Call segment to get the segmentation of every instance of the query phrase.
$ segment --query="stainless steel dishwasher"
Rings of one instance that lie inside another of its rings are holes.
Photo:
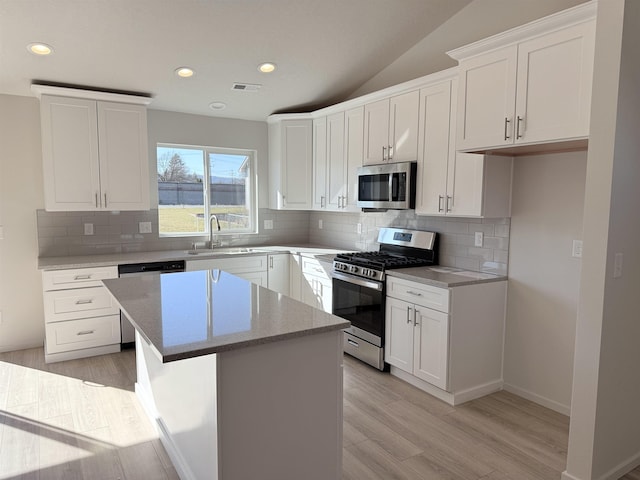
[[[180,272],[185,271],[185,260],[177,261],[151,262],[119,265],[118,268],[119,277],[132,276],[152,275]],[[121,348],[131,348],[135,346],[135,330],[125,315],[121,312]]]

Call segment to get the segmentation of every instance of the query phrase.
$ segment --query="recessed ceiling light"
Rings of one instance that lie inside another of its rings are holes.
[[[36,55],[45,56],[53,53],[53,48],[49,45],[42,43],[30,43],[27,47],[30,52]]]
[[[274,63],[268,62],[264,62],[266,63],[263,63],[258,66],[258,70],[263,73],[270,73],[276,70],[276,66]]]
[[[188,78],[194,75],[194,71],[188,67],[180,67],[175,70],[176,75],[183,78]]]
[[[209,104],[209,108],[213,110],[221,110],[225,109],[227,105],[223,102],[213,102]]]

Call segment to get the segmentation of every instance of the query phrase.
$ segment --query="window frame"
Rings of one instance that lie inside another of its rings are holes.
[[[211,214],[211,188],[210,181],[203,181],[204,214],[205,218],[204,225],[204,232],[162,232],[159,218],[160,212],[157,163],[158,159],[158,148],[202,150],[204,168],[203,172],[204,178],[210,179],[210,163],[209,158],[210,154],[237,155],[243,155],[248,157],[249,167],[248,179],[249,187],[245,189],[245,204],[249,212],[249,225],[246,230],[231,230],[216,232],[216,236],[232,235],[237,236],[254,235],[258,234],[258,187],[257,164],[257,151],[253,149],[206,146],[197,145],[157,142],[155,151],[156,165],[156,192],[158,192],[158,234],[160,238],[182,238],[203,237],[208,238],[210,234],[210,225],[208,219]]]

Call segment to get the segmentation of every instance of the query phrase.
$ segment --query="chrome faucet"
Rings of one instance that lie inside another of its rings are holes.
[[[217,231],[221,231],[220,224],[218,218],[215,214],[211,214],[209,218],[209,249],[213,249],[217,242],[214,243],[214,235],[213,220],[215,220],[217,227]]]

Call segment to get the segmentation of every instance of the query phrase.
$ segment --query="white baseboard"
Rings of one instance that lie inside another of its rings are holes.
[[[582,480],[570,474],[566,471],[564,471],[561,476],[561,480]]]
[[[617,465],[604,474],[596,478],[596,480],[617,480],[637,467],[640,466],[640,451],[638,453]],[[565,471],[561,475],[561,480],[592,480],[590,479],[577,477]]]
[[[502,386],[504,390],[524,398],[545,407],[567,416],[570,416],[570,406],[566,405],[529,391],[511,384],[506,383]]]
[[[502,389],[502,381],[500,380],[481,385],[462,391],[454,393],[447,392],[424,381],[406,372],[395,367],[391,366],[390,373],[433,396],[453,406],[493,393]]]
[[[135,393],[149,419],[155,427],[161,441],[178,475],[181,480],[197,480],[195,476],[180,453],[165,425],[159,417],[151,393],[146,390],[142,385],[136,382],[135,387]]]
[[[119,343],[110,345],[89,348],[56,353],[47,353],[46,348],[45,349],[45,363],[52,363],[95,356],[120,352],[121,350],[121,346]]]
[[[32,344],[14,345],[10,345],[0,346],[0,353],[12,352],[14,351],[25,350],[35,348],[43,348],[43,342],[39,342],[39,343]]]

